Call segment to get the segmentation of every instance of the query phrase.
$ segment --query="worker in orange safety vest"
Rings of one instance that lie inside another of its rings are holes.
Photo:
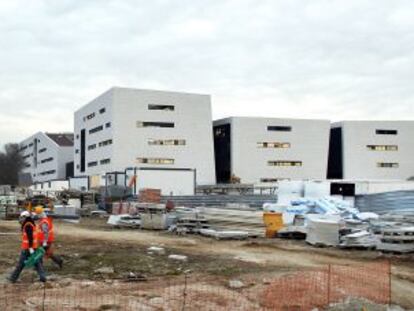
[[[20,214],[19,221],[21,225],[22,235],[21,252],[19,260],[17,265],[15,269],[8,279],[10,282],[15,283],[18,279],[20,274],[25,266],[25,261],[34,253],[38,246],[37,235],[37,229],[34,221],[30,212],[24,211]],[[35,264],[35,269],[39,276],[41,282],[46,282],[46,277],[43,266],[41,260]]]
[[[50,258],[56,264],[61,268],[63,267],[63,260],[58,256],[53,254],[52,245],[55,239],[54,230],[53,219],[47,216],[42,206],[36,206],[35,209],[35,213],[38,217],[37,234],[37,239],[39,243],[46,251],[46,258]]]

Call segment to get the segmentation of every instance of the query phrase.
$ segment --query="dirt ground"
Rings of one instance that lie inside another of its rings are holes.
[[[181,275],[185,272],[200,276],[233,279],[231,278],[245,279],[252,275],[265,279],[295,271],[307,270],[331,264],[349,265],[368,262],[378,259],[389,259],[392,263],[392,302],[407,309],[414,309],[414,255],[384,255],[375,251],[341,250],[330,248],[315,248],[308,245],[303,241],[254,239],[246,241],[219,241],[194,235],[178,236],[163,232],[117,229],[107,227],[104,219],[88,219],[77,225],[56,221],[56,230],[57,239],[55,252],[63,257],[65,261],[64,269],[60,270],[49,261],[45,265],[48,274],[54,277],[98,281],[108,279],[124,279],[130,276],[167,278],[171,276]],[[0,283],[6,282],[5,278],[15,265],[19,252],[20,238],[19,227],[16,221],[0,221]],[[160,246],[166,249],[166,256],[148,253],[147,248],[151,246]],[[172,261],[167,258],[169,254],[188,255],[188,262]],[[32,282],[34,277],[33,272],[23,272],[21,280],[22,284]],[[113,272],[103,275],[95,270],[105,267],[113,268]]]

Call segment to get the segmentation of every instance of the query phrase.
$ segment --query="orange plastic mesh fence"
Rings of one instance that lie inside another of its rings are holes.
[[[325,268],[321,269],[297,273],[274,280],[267,288],[262,297],[262,305],[273,310],[309,310],[326,306],[331,303],[335,303],[343,301],[350,297],[357,298],[364,298],[379,304],[389,304],[391,301],[390,262],[383,261],[352,266],[330,265]]]
[[[8,284],[0,285],[0,311],[29,310],[58,311],[81,310],[85,311],[108,310],[195,310],[199,311],[210,310],[238,310],[242,311],[259,310],[308,310],[325,307],[330,303],[342,301],[349,297],[361,297],[380,304],[390,304],[390,264],[386,262],[376,262],[354,266],[331,265],[320,269],[299,272],[275,278],[267,285],[263,285],[262,280],[254,282],[245,282],[246,287],[239,289],[229,288],[227,281],[220,279],[201,279],[196,276],[182,277],[163,280],[152,280],[136,283],[117,281],[103,282],[77,281],[73,280],[67,283],[60,281],[45,286],[41,283],[12,285]]]

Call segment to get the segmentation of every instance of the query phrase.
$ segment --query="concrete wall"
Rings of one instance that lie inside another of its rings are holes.
[[[231,167],[232,173],[241,178],[241,183],[260,183],[262,178],[271,179],[288,179],[292,180],[305,179],[326,179],[330,124],[328,120],[311,120],[241,117],[234,117],[226,119],[215,121],[214,126],[231,123]],[[263,148],[258,146],[258,142],[269,142],[290,143],[290,148]],[[270,166],[268,161],[302,161],[302,166]],[[267,126],[290,126],[292,131],[269,131]]]
[[[342,133],[343,179],[349,179],[382,180],[386,179],[391,180],[404,180],[410,177],[414,176],[414,122],[410,121],[344,121],[333,125],[333,127],[342,127]],[[367,145],[397,146],[399,150],[393,151],[387,151],[369,150]],[[377,129],[384,130],[396,130],[398,135],[381,135],[376,133]],[[378,163],[397,163],[399,167],[378,167]]]
[[[215,177],[210,96],[193,94],[120,88],[112,88],[89,104],[83,107],[75,113],[75,138],[82,128],[89,129],[111,121],[112,127],[91,135],[87,134],[87,145],[108,139],[113,139],[113,145],[90,151],[86,150],[87,158],[86,162],[97,161],[107,158],[111,159],[111,165],[101,165],[91,168],[86,167],[86,172],[82,172],[78,169],[79,161],[75,162],[75,175],[88,175],[114,171],[123,171],[128,167],[153,167],[154,164],[139,163],[137,158],[166,158],[175,160],[173,164],[155,164],[160,168],[189,168],[197,170],[197,183],[202,184],[215,184]],[[175,128],[137,127],[137,122],[173,122]],[[185,140],[186,145],[151,145],[147,142],[151,139],[162,140],[178,139]],[[148,104],[165,105],[173,105],[175,111],[148,110]],[[98,115],[97,110],[104,106],[107,111],[106,115]],[[83,117],[95,112],[96,116],[89,120],[83,122]],[[79,143],[77,139],[75,149],[79,149]],[[80,159],[79,154],[74,159]]]

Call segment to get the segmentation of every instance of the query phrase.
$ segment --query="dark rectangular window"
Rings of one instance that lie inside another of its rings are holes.
[[[110,163],[110,159],[108,158],[109,159],[104,159],[100,161],[101,166],[102,165],[109,164]]]
[[[260,182],[265,183],[274,183],[279,181],[281,179],[275,178],[262,178],[261,177]]]
[[[138,163],[149,164],[174,164],[174,159],[168,158],[138,158],[137,157]]]
[[[161,105],[149,104],[148,107],[149,110],[157,110],[170,111],[174,111],[175,109],[176,108],[172,105]]]
[[[80,155],[80,170],[81,172],[85,172],[86,154],[86,130],[84,129],[81,130]]]
[[[271,166],[275,166],[288,167],[292,166],[297,167],[302,166],[302,161],[288,161],[282,160],[284,161],[268,161],[268,165]]]
[[[42,153],[46,151],[48,149],[46,148],[41,148],[43,149],[39,149],[38,153]]]
[[[91,150],[96,149],[96,144],[93,144],[88,146],[88,150]]]
[[[152,127],[169,128],[174,128],[175,126],[173,122],[147,122],[137,121],[136,126],[139,127]]]
[[[329,149],[328,158],[328,173],[327,175],[328,179],[343,179],[343,165],[342,142],[342,128],[338,127],[339,128],[332,128],[330,131]]]
[[[398,133],[398,131],[397,130],[383,129],[377,129],[376,132],[377,135],[397,135]]]
[[[98,162],[96,161],[91,161],[93,162],[88,162],[88,167],[93,167],[98,165]]]
[[[101,108],[99,111],[100,114],[102,114],[106,112],[106,109],[105,108]]]
[[[108,139],[110,140],[104,140],[106,141],[99,142],[99,147],[103,147],[109,145],[113,144],[112,143],[112,139]]]
[[[164,146],[181,145],[186,145],[186,140],[180,139],[167,139],[161,140],[149,139],[148,142],[149,145],[160,145]]]
[[[95,133],[103,130],[103,126],[102,125],[89,130],[89,134],[93,134]]]
[[[367,149],[369,150],[376,151],[398,151],[398,146],[396,145],[367,145]]]
[[[382,168],[399,168],[399,163],[393,162],[378,162],[377,165],[377,167]]]
[[[110,128],[111,127],[111,123],[109,122],[105,124],[106,128]]]
[[[50,171],[45,171],[40,173],[40,175],[45,176],[43,175],[48,175],[56,173],[56,170],[48,170]]]
[[[291,126],[269,126],[267,127],[268,131],[276,131],[289,132],[293,129],[292,128]]]
[[[79,153],[79,149],[76,149],[75,152],[77,155]]]
[[[89,120],[95,117],[95,113],[92,113],[88,115],[85,117],[85,120]]]
[[[231,124],[224,124],[222,125],[216,126],[213,128],[215,156],[215,167],[217,179],[217,183],[229,183],[231,179],[232,172],[231,171]]]
[[[41,160],[42,165],[44,163],[45,163],[53,161],[54,158],[52,157],[51,157]]]
[[[290,148],[291,146],[291,144],[287,142],[258,142],[257,145],[258,148]]]
[[[33,145],[33,143],[31,143],[30,142],[29,147],[32,147]]]

